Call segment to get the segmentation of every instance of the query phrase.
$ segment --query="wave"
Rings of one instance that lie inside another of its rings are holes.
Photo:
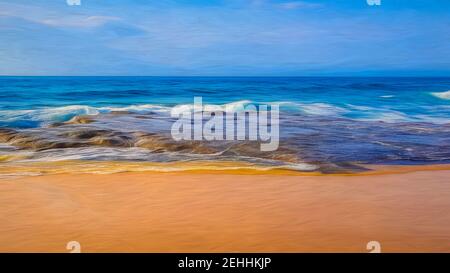
[[[96,115],[100,113],[100,111],[93,107],[81,105],[73,105],[69,106],[50,108],[44,108],[29,110],[0,110],[0,124],[13,127],[35,127],[39,126],[42,122],[46,123],[59,122],[63,122],[69,120],[75,116],[82,115]]]
[[[313,103],[309,104],[305,103],[300,104],[301,103],[297,104],[304,113],[311,115],[331,116],[335,116],[343,114],[348,112],[348,110],[341,107],[336,106],[324,103]]]
[[[442,116],[442,112],[448,112],[448,109],[441,106],[425,107],[424,108],[428,114],[409,114],[396,110],[385,107],[376,107],[360,105],[347,104],[340,106],[324,103],[301,103],[289,102],[283,101],[285,102],[279,102],[280,105],[285,106],[285,109],[293,111],[299,111],[304,114],[310,116],[341,118],[360,121],[380,121],[389,123],[406,122],[426,122],[438,124],[444,124],[449,123],[449,119]]]
[[[29,110],[0,110],[0,127],[25,128],[33,128],[49,124],[68,121],[77,116],[95,116],[95,115],[119,112],[139,114],[145,114],[154,113],[168,116],[172,110],[180,112],[187,111],[194,112],[194,104],[182,104],[172,107],[164,105],[152,104],[142,104],[140,105],[118,106],[95,107],[84,105],[74,105],[58,107],[48,107]],[[246,106],[252,103],[250,100],[243,100],[219,105],[207,104],[203,104],[203,111],[210,112],[218,111],[231,112],[235,112],[244,111]]]
[[[168,117],[172,111],[178,112],[189,111],[191,112],[196,111],[193,104],[180,104],[173,107],[167,105],[153,104],[139,104],[137,105],[96,107],[84,105],[75,105],[56,107],[50,107],[27,110],[0,110],[0,127],[21,128],[34,128],[55,123],[68,121],[77,116],[91,116],[119,112],[135,114],[154,114]],[[438,105],[431,108],[422,107],[425,111],[413,114],[391,109],[385,106],[376,107],[363,105],[355,105],[349,104],[337,105],[321,102],[303,102],[280,101],[276,102],[264,102],[264,104],[274,104],[279,105],[281,111],[286,111],[288,116],[290,112],[298,113],[309,116],[318,116],[340,118],[345,118],[364,121],[407,122],[429,122],[439,124],[448,123],[447,110]],[[210,112],[218,111],[231,112],[235,112],[244,111],[249,104],[260,104],[249,100],[241,100],[234,102],[216,105],[212,104],[203,104],[203,111]],[[450,91],[438,93],[430,93],[441,99],[450,100]]]
[[[429,93],[435,97],[439,98],[440,99],[446,100],[450,100],[450,89],[449,91],[441,92],[435,92]]]
[[[317,102],[311,103],[305,103],[285,101],[280,102],[274,102],[274,104],[280,105],[280,108],[285,110],[303,113],[303,114],[315,116],[338,116],[347,112],[349,110],[339,106],[326,103]]]
[[[30,110],[1,110],[0,114],[3,118],[10,119],[25,117],[32,119],[55,119],[71,114],[76,114],[80,115],[85,114],[97,114],[99,113],[97,109],[93,107],[81,105],[69,105],[71,106],[56,107],[52,108],[50,107],[46,108],[42,108]]]
[[[246,107],[247,106],[253,103],[249,100],[241,100],[239,101],[232,102],[230,103],[214,105],[216,104],[202,104],[203,108],[202,110],[206,112],[237,112],[244,111]],[[197,111],[197,110],[194,105],[195,104],[181,104],[174,107],[173,111],[177,113],[186,112],[192,112]]]
[[[92,116],[106,113],[117,112],[149,113],[152,112],[169,112],[171,108],[166,106],[147,104],[142,105],[133,105],[121,107],[95,107],[84,105],[74,105],[58,107],[48,107],[29,110],[0,110],[0,127],[6,127],[29,128],[38,127],[43,124],[47,125],[52,123],[69,121],[71,119],[77,116],[81,116],[85,115]]]
[[[139,113],[143,114],[151,112],[161,113],[165,113],[170,111],[171,107],[161,105],[151,104],[144,104],[140,105],[134,105],[119,107],[104,107],[96,108],[101,112],[123,112],[121,111],[128,112]]]

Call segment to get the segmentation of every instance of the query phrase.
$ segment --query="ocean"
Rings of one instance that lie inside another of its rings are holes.
[[[0,165],[33,162],[63,162],[67,161],[98,162],[106,161],[123,162],[211,162],[223,161],[240,162],[266,167],[287,168],[301,171],[344,172],[357,172],[367,170],[364,166],[374,164],[394,164],[401,165],[450,163],[450,78],[391,78],[373,77],[369,78],[333,77],[0,77]],[[204,104],[232,105],[237,107],[252,104],[278,104],[280,108],[280,146],[277,151],[266,153],[259,151],[257,143],[249,141],[187,141],[177,142],[170,138],[170,128],[174,121],[170,114],[171,107],[192,104],[195,97],[202,97]]]

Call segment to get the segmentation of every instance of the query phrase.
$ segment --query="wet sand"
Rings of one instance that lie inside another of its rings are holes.
[[[450,252],[450,170],[440,167],[420,169],[408,167],[395,171],[391,168],[367,175],[291,175],[276,173],[247,174],[236,172],[171,172],[167,173],[145,172],[132,172],[112,174],[56,174],[31,177],[0,179],[0,252],[67,252],[66,243],[74,240],[81,243],[82,252],[365,252],[367,241],[380,241],[382,252]]]

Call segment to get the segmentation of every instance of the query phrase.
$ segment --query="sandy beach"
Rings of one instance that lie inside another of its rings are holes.
[[[394,168],[365,175],[291,175],[272,172],[253,174],[234,172],[129,172],[113,174],[59,174],[17,178],[0,179],[0,252],[67,252],[66,243],[74,240],[80,242],[83,252],[367,252],[366,245],[368,241],[379,241],[383,252],[450,252],[450,171],[446,166],[436,167],[414,167]]]
[[[450,0],[373,1],[289,0],[230,1],[62,1],[0,0],[0,253],[164,253],[266,253],[329,253],[409,252],[450,253]],[[174,270],[214,270],[217,260],[182,256],[177,262],[163,265]],[[217,270],[261,270],[278,271],[278,265],[288,265],[278,260],[268,267],[257,266],[263,259],[229,261]],[[305,267],[294,255],[284,255],[295,268]]]

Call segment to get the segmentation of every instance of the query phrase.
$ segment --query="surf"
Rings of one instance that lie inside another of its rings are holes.
[[[440,99],[446,100],[450,100],[450,89],[449,91],[441,92],[432,92],[431,95]]]

